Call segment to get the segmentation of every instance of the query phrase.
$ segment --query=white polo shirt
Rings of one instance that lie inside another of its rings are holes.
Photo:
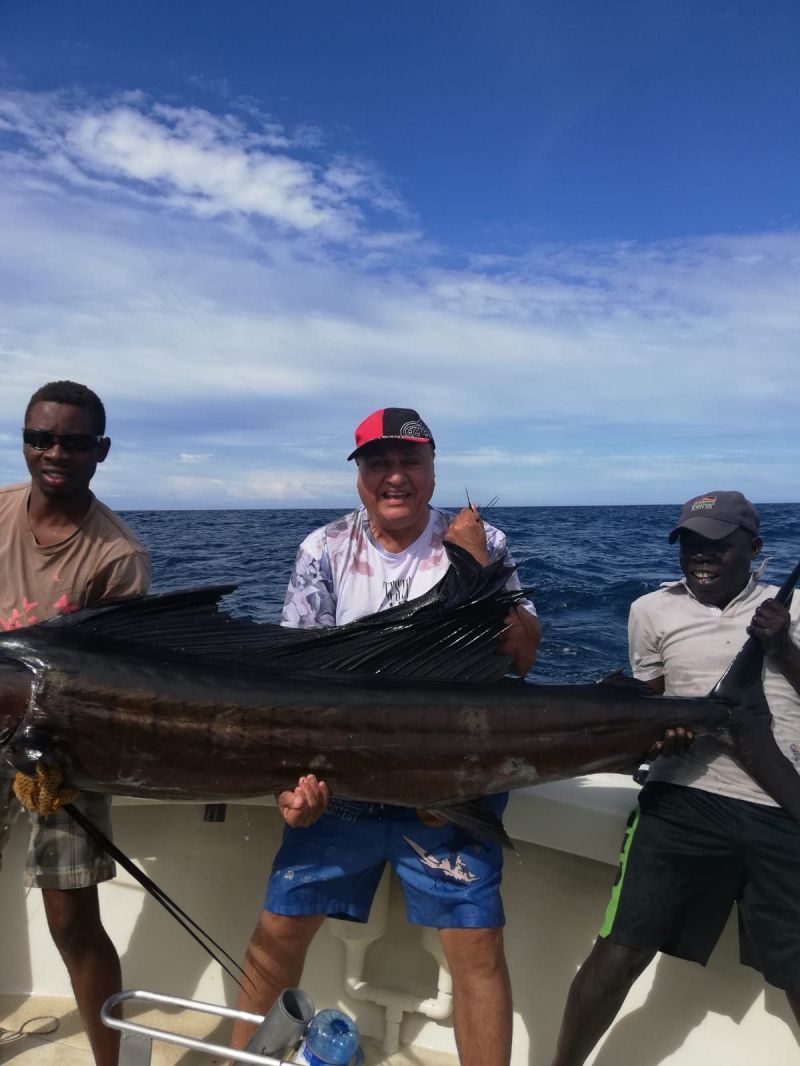
[[[747,639],[746,630],[759,603],[777,593],[778,587],[760,582],[754,574],[745,589],[723,609],[699,603],[684,580],[667,583],[661,588],[634,601],[629,614],[629,656],[634,676],[645,681],[664,676],[666,696],[703,696],[710,692]],[[724,752],[719,740],[711,736],[698,736],[687,755],[657,758],[648,776],[648,781],[663,781],[695,787],[730,797],[773,806],[777,805],[752,779],[737,760]],[[765,693],[773,718],[773,732],[781,750],[800,772],[800,696],[767,657],[762,675]],[[796,593],[792,602],[790,636],[796,644],[800,644],[800,593]]]

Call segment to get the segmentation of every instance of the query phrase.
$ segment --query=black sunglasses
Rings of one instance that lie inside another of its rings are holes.
[[[26,446],[38,451],[47,451],[58,443],[65,452],[72,453],[89,452],[96,448],[102,439],[102,435],[86,434],[56,434],[45,430],[24,428],[22,431],[23,441]]]

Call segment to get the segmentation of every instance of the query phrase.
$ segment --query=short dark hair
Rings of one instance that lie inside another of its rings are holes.
[[[46,384],[39,388],[32,396],[26,408],[24,420],[26,424],[32,407],[39,402],[49,402],[65,404],[88,409],[92,413],[95,434],[104,435],[106,426],[106,415],[104,406],[97,394],[84,385],[70,381],[54,381]]]

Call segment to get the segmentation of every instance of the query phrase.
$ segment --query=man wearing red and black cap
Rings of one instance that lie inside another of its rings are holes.
[[[435,447],[432,434],[426,424],[414,410],[402,408],[385,408],[372,413],[357,426],[355,433],[355,448],[348,456],[348,461],[355,459],[368,446],[376,442],[405,441],[403,442],[430,444],[432,451]]]
[[[262,915],[249,945],[245,968],[257,991],[240,995],[239,1008],[266,1013],[282,989],[299,983],[307,947],[326,915],[365,922],[386,860],[390,862],[402,882],[410,922],[438,928],[453,979],[455,1034],[462,1066],[507,1066],[510,1056],[512,1010],[502,935],[504,917],[499,892],[503,856],[499,845],[477,841],[432,816],[414,809],[330,799],[326,785],[310,774],[277,799],[287,826],[282,847],[276,857]],[[435,487],[433,434],[414,409],[387,408],[372,413],[355,430],[355,448],[347,458],[355,461],[361,507],[311,534],[300,546],[284,607],[283,625],[300,628],[341,625],[424,594],[438,582],[449,566],[443,540],[458,543],[484,565],[507,554],[504,534],[482,520],[472,505],[453,516],[429,505]],[[510,658],[520,676],[531,670],[541,634],[532,603],[513,609],[497,650]],[[500,817],[507,796],[488,796],[483,802]],[[236,1025],[233,1046],[244,1046],[249,1036],[248,1026]],[[520,588],[515,574],[508,583]]]
[[[794,1014],[800,1022],[800,826],[753,781],[718,738],[703,735],[687,748],[685,737],[666,737],[629,822],[619,871],[600,936],[570,989],[554,1066],[580,1066],[613,1021],[632,984],[659,951],[705,965],[736,901],[739,914],[741,961],[761,971],[768,982],[785,990]],[[763,567],[751,573],[751,564],[762,548],[758,510],[738,491],[712,491],[688,500],[667,539],[679,542],[682,578],[634,601],[629,617],[629,649],[633,673],[660,694],[672,696],[706,696],[750,634],[758,640],[765,653],[763,683],[777,741],[786,758],[800,771],[800,596],[788,610],[773,598],[778,589],[759,580]]]

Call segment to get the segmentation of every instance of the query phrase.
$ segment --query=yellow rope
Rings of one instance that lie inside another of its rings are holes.
[[[35,780],[19,771],[16,775],[13,786],[14,792],[22,806],[27,810],[43,816],[55,813],[65,804],[75,802],[80,792],[76,789],[60,789],[62,775],[58,767],[48,767],[39,762],[36,768]]]

